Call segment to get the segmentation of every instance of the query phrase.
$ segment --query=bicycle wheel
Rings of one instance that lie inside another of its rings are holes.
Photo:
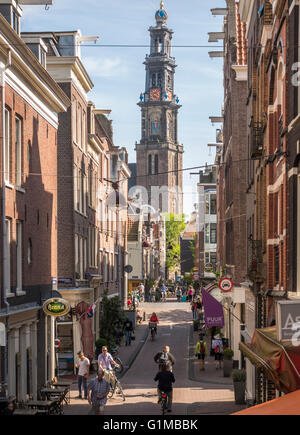
[[[117,381],[116,384],[116,388],[118,388],[118,392],[116,393],[120,394],[124,402],[125,400],[125,396],[123,390],[119,381]]]
[[[115,372],[119,374],[121,374],[122,373],[124,369],[123,364],[120,358],[116,357],[118,358],[114,358],[115,362],[119,365],[119,367],[115,367]]]
[[[110,384],[110,392],[109,392],[107,397],[110,398],[112,398],[115,392],[116,388],[116,383],[115,381],[114,385]]]

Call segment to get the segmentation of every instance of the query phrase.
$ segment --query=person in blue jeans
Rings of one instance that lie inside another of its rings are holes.
[[[131,322],[128,318],[125,323],[125,340],[126,346],[131,345],[131,334],[133,331],[133,327],[132,320]]]
[[[78,354],[79,361],[76,367],[78,370],[78,386],[79,394],[76,398],[82,399],[82,388],[83,386],[84,394],[84,399],[87,399],[88,397],[87,382],[89,375],[90,362],[88,358],[86,358],[84,354],[81,350]]]

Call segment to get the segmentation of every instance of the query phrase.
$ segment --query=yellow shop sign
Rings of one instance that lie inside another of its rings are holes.
[[[58,298],[53,298],[49,299],[44,303],[43,308],[44,312],[48,315],[58,317],[64,316],[69,313],[70,309],[70,305],[68,301],[64,299]]]

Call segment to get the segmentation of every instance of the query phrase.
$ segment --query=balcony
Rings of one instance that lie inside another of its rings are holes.
[[[265,127],[265,126],[263,122],[254,122],[252,119],[250,126],[250,155],[251,159],[256,159],[262,156],[263,152],[264,131]]]

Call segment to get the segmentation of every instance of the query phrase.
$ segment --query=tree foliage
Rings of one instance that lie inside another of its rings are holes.
[[[100,333],[102,338],[106,339],[109,347],[119,344],[124,332],[124,325],[126,318],[126,316],[122,306],[120,298],[117,296],[112,298],[108,298],[108,291],[105,291],[103,297],[101,305],[100,326]]]
[[[180,264],[180,235],[184,230],[186,226],[184,221],[185,215],[177,215],[169,212],[166,216],[166,244],[167,248],[166,261],[166,266],[169,271],[175,270],[176,266]],[[173,249],[167,249],[171,245]]]

